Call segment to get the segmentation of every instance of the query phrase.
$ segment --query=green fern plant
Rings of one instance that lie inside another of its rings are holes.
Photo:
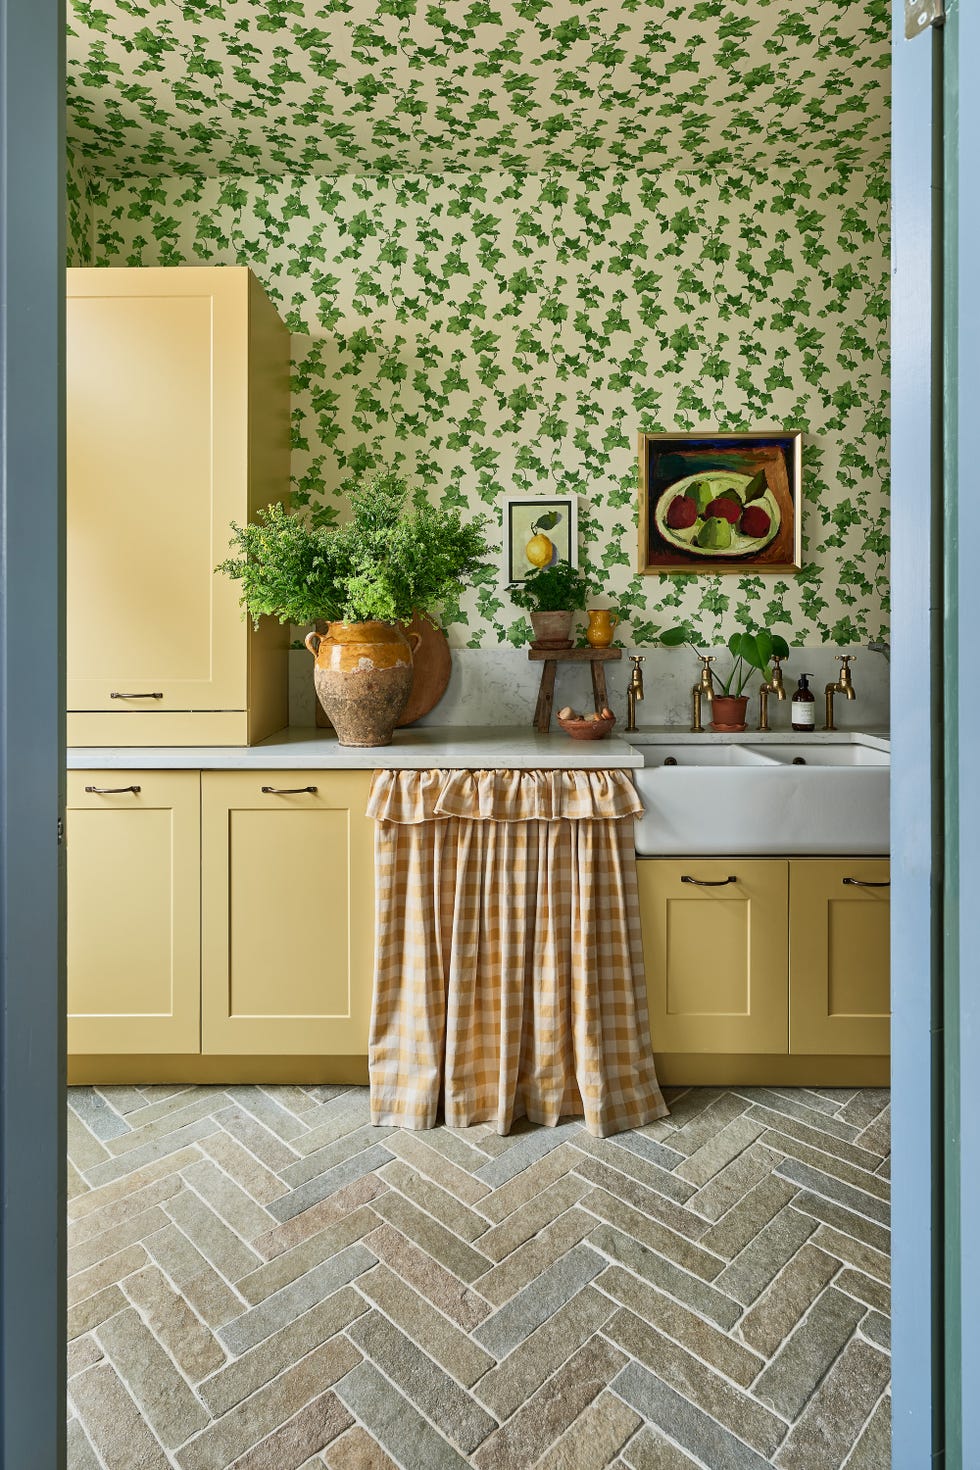
[[[241,602],[255,623],[263,615],[302,625],[320,620],[408,622],[417,611],[428,614],[458,597],[461,581],[479,579],[486,571],[484,560],[488,552],[483,516],[464,523],[458,511],[435,509],[420,491],[409,502],[409,488],[403,477],[383,472],[351,492],[351,519],[339,527],[310,523],[274,504],[259,513],[256,522],[232,526],[232,555],[215,569],[242,584]]]

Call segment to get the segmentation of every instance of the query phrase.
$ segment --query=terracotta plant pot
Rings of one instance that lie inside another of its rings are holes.
[[[314,682],[319,701],[337,733],[340,745],[367,747],[389,745],[396,724],[408,700],[413,675],[412,654],[419,641],[418,633],[407,636],[400,626],[377,621],[358,623],[330,622],[327,633],[310,632],[304,642],[315,658]]]
[[[748,696],[730,696],[715,694],[712,704],[712,728],[725,732],[746,730],[746,713],[748,702]]]
[[[572,644],[570,634],[573,615],[571,611],[549,611],[547,612],[533,612],[529,615],[535,638],[531,646],[538,649],[551,649],[558,650],[570,648]]]

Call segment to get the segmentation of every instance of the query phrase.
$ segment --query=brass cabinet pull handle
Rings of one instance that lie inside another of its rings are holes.
[[[138,693],[116,692],[110,692],[109,698],[114,700],[119,699],[150,699],[161,700],[164,696],[162,692],[148,692]]]
[[[126,793],[139,794],[141,790],[140,785],[131,785],[118,788],[100,788],[96,786],[91,785],[84,787],[85,793],[96,794],[122,794]]]
[[[270,786],[262,786],[260,791],[264,794],[316,794],[318,789],[316,785],[311,785],[300,788],[274,788]]]
[[[878,881],[862,880],[852,877],[844,877],[841,882],[847,886],[855,886],[861,888],[886,888],[890,887],[890,880]]]
[[[720,880],[700,880],[692,876],[686,875],[682,875],[680,881],[684,883],[692,884],[698,886],[724,886],[734,883],[738,881],[736,876],[732,875]]]

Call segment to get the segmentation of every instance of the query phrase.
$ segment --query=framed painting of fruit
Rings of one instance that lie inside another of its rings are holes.
[[[787,572],[801,569],[801,431],[769,431],[756,433],[640,434],[640,571],[644,573],[685,572]]]
[[[538,497],[516,494],[504,496],[503,539],[504,577],[509,584],[522,583],[533,570],[563,561],[577,567],[577,500],[575,496]]]

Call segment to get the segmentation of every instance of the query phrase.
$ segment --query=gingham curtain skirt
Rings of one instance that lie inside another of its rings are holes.
[[[668,1113],[658,1087],[650,1042],[640,930],[633,825],[642,808],[627,774],[615,771],[495,771],[379,771],[374,778],[367,812],[376,820],[376,961],[369,1053],[372,1122],[414,1128],[432,1127],[441,1110],[449,1127],[491,1122],[505,1134],[517,1117],[552,1126],[563,1116],[580,1116],[597,1137],[645,1124]]]

